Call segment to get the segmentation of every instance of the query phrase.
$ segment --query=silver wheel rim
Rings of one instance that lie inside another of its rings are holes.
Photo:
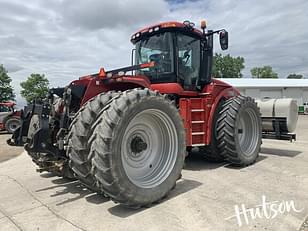
[[[259,142],[259,127],[258,118],[254,110],[250,108],[244,110],[240,115],[238,129],[238,139],[240,148],[242,151],[244,155],[249,157],[254,154]]]
[[[136,115],[130,122],[124,133],[121,145],[121,156],[124,169],[130,181],[139,187],[146,188],[152,188],[160,184],[168,177],[174,166],[177,158],[178,150],[178,138],[176,129],[170,117],[165,113],[159,110],[153,109],[147,109]]]

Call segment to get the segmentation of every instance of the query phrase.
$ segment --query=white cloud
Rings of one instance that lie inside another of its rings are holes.
[[[244,75],[251,76],[249,71],[253,66],[270,65],[277,71],[280,77],[285,77],[290,73],[294,72],[303,74],[308,78],[308,57],[308,44],[307,40],[308,34],[308,30],[306,24],[308,20],[308,2],[303,0],[297,0],[291,1],[287,0],[275,1],[262,0],[248,1],[241,0],[233,1],[230,0],[220,1],[211,0],[194,2],[187,1],[182,4],[176,4],[169,18],[192,19],[199,22],[202,17],[208,19],[208,27],[216,29],[221,28],[225,28],[229,31],[230,41],[230,46],[228,51],[222,53],[230,53],[231,55],[242,56],[245,58],[245,66]],[[217,45],[216,51],[221,52]]]
[[[165,1],[161,0],[150,1],[138,0],[91,0],[87,1],[77,0],[35,0],[28,2],[17,0],[0,0],[0,7],[2,11],[0,17],[0,60],[10,72],[16,92],[20,91],[19,82],[24,80],[33,72],[45,74],[49,79],[52,86],[63,86],[79,76],[97,72],[102,65],[107,69],[129,65],[132,46],[129,40],[131,34],[141,27],[157,22],[168,20],[175,20],[182,21],[186,19],[193,20],[198,27],[200,19],[207,19],[209,28],[217,29],[225,28],[229,31],[230,41],[230,49],[222,53],[244,56],[246,68],[244,74],[249,76],[249,69],[254,66],[270,65],[283,77],[292,72],[304,74],[308,78],[308,31],[306,24],[308,20],[308,2],[303,0],[260,1],[230,0],[219,1],[213,0],[202,0],[196,1],[174,0]],[[221,53],[217,43],[216,51]]]
[[[116,28],[119,30],[126,27],[133,28],[143,23],[147,24],[148,23],[157,20],[164,15],[168,11],[167,7],[167,3],[161,0],[148,2],[143,0],[120,0],[112,1],[90,0],[86,1],[80,0],[68,0],[61,3],[61,10],[64,23],[69,23],[71,26],[91,30],[106,28]]]

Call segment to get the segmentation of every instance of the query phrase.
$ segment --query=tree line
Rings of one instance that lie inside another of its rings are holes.
[[[213,60],[213,70],[212,68],[213,77],[218,78],[242,78],[243,76],[242,71],[245,67],[245,59],[239,56],[237,57],[233,57],[230,55],[224,55],[216,53]],[[49,86],[49,81],[44,74],[32,73],[26,80],[20,83],[21,89],[21,96],[25,98],[28,103],[32,102],[36,98],[45,98],[47,94]],[[12,80],[4,66],[0,64],[0,102],[15,100],[14,90],[11,84]],[[272,66],[266,65],[261,67],[253,67],[250,71],[252,78],[269,78],[278,79],[278,73],[274,72]],[[291,79],[302,79],[303,75],[294,73],[290,73],[286,78]]]
[[[213,76],[217,78],[242,78],[243,76],[241,72],[245,67],[245,60],[244,58],[239,56],[237,57],[233,57],[229,54],[224,56],[222,54],[218,54],[216,53],[214,57],[213,64]],[[260,67],[253,67],[250,71],[252,79],[253,78],[270,78],[277,79],[279,74],[275,72],[271,66],[267,65],[264,66]],[[304,78],[303,75],[293,73],[286,76],[286,78],[291,79],[300,79]]]
[[[32,101],[36,98],[40,98],[42,99],[46,97],[48,92],[49,84],[49,80],[44,76],[46,75],[42,74],[32,73],[26,80],[20,83],[20,85],[22,89],[20,93],[22,97],[26,99],[27,103],[33,102]],[[2,64],[1,66],[0,64],[0,102],[13,101],[15,100],[16,95],[14,94],[14,90],[11,84],[12,80],[7,71]]]

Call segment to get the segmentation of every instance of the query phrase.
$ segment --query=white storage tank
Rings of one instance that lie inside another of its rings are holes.
[[[295,130],[298,118],[298,110],[297,101],[293,99],[289,98],[283,98],[279,99],[272,99],[256,100],[257,104],[260,109],[262,120],[262,131],[277,131],[277,120],[279,125],[279,130],[282,132],[290,133]]]

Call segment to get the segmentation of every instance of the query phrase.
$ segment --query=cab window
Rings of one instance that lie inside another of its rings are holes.
[[[196,82],[199,76],[200,68],[200,41],[197,39],[186,35],[180,34],[179,33],[177,37],[178,57],[178,74],[180,81],[184,87],[185,88],[193,88],[196,84]]]

